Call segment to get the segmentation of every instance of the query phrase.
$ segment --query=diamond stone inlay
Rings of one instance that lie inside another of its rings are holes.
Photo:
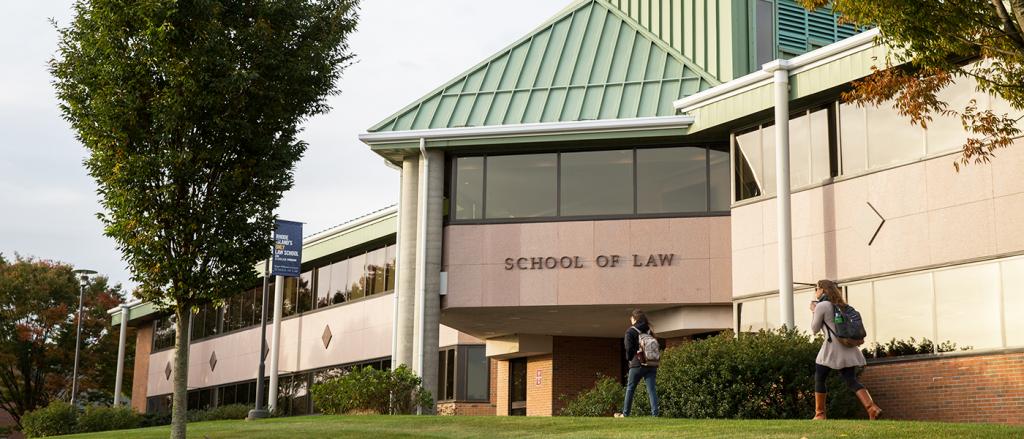
[[[332,339],[332,334],[330,330],[329,326],[325,326],[325,328],[322,337],[323,344],[325,349],[329,346],[330,342]]]
[[[169,381],[169,378],[172,372],[172,367],[169,361],[166,363],[165,372],[165,379],[168,379]]]
[[[209,362],[211,370],[212,371],[214,370],[218,360],[217,359],[215,352],[214,351],[211,355]]]

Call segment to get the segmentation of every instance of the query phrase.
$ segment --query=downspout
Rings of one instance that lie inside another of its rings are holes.
[[[429,193],[426,187],[429,181],[429,165],[426,150],[426,143],[425,138],[420,138],[420,169],[418,193],[417,243],[416,256],[416,303],[417,311],[416,315],[418,334],[416,340],[416,371],[422,379],[424,372],[424,361],[426,350],[424,346],[426,325],[425,323],[426,267],[426,245],[427,197]],[[422,414],[422,407],[417,406],[417,414]]]
[[[786,328],[794,328],[792,238],[791,208],[789,122],[789,71],[790,65],[788,61],[779,59],[763,66],[763,70],[773,74],[774,81],[774,108],[776,157],[776,171],[778,266],[780,321]]]
[[[121,304],[121,320],[119,338],[116,373],[114,396],[114,407],[119,406],[121,402],[121,397],[123,381],[124,367],[124,362],[126,347],[126,337],[128,328],[129,308],[127,304]]]
[[[393,313],[391,361],[391,369],[394,370],[398,368],[397,352],[399,305],[398,296],[399,274],[399,267],[401,256],[401,238],[402,192],[402,185],[403,175],[402,168],[394,165],[390,161],[384,160],[387,166],[399,172],[399,193],[397,205],[396,221],[397,223],[395,253],[394,275],[393,306]]]

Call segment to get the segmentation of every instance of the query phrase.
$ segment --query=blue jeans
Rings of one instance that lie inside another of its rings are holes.
[[[640,366],[629,369],[624,403],[624,407],[622,412],[624,416],[629,416],[637,384],[641,378],[645,381],[651,406],[651,415],[656,417],[659,416],[658,398],[656,392],[656,387],[655,382],[656,378],[657,368],[653,367]]]

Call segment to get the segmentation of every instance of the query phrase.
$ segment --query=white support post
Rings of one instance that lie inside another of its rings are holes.
[[[279,370],[279,357],[281,333],[281,322],[283,310],[284,290],[284,276],[275,276],[275,283],[274,314],[272,340],[269,354],[270,358],[270,374],[267,405],[270,413],[272,414],[276,408]],[[257,389],[258,392],[263,389]]]
[[[414,343],[415,347],[414,351],[415,373],[424,379],[425,331],[426,261],[426,239],[427,199],[428,193],[427,188],[429,180],[429,170],[425,139],[420,138],[420,160],[418,209],[416,245],[417,243],[416,260],[416,321]],[[422,407],[417,407],[417,414],[422,414]]]
[[[121,403],[121,399],[124,370],[124,360],[125,356],[128,325],[127,327],[129,307],[125,304],[121,304],[121,319],[118,350],[116,372],[114,395],[113,405],[118,407]]]
[[[780,321],[782,325],[794,329],[792,239],[790,175],[789,122],[789,63],[784,60],[776,60],[764,66],[764,70],[774,74],[774,108],[776,159],[777,227],[778,249],[778,270]]]

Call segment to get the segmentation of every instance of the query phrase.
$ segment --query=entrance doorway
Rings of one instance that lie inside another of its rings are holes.
[[[516,358],[509,361],[509,416],[526,416],[527,385],[527,358]]]

